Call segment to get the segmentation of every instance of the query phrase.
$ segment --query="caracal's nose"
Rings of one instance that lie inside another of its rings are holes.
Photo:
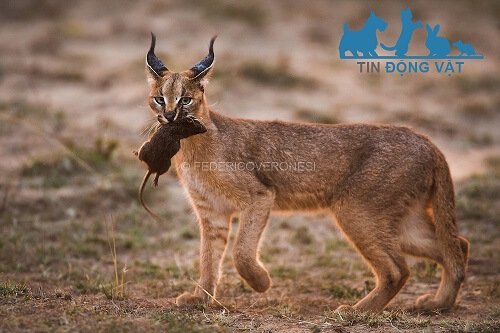
[[[175,111],[171,111],[169,112],[165,111],[164,113],[164,117],[170,122],[174,121],[175,117],[176,117],[176,113]]]

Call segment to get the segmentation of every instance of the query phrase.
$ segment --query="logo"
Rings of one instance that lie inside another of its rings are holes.
[[[358,61],[360,73],[380,72],[380,62],[373,59],[386,60],[383,68],[386,73],[397,73],[402,76],[406,73],[425,73],[432,72],[449,75],[462,73],[464,65],[466,60],[481,60],[485,58],[482,54],[478,54],[472,44],[466,43],[461,40],[451,42],[445,37],[439,35],[440,25],[436,24],[432,26],[426,22],[425,26],[426,34],[425,46],[427,50],[426,54],[408,55],[409,47],[413,34],[418,29],[424,29],[424,25],[419,21],[413,21],[411,9],[407,8],[401,11],[400,17],[402,26],[399,37],[391,47],[381,43],[380,48],[394,55],[378,55],[379,45],[376,32],[384,32],[389,24],[372,11],[361,29],[355,31],[350,29],[346,22],[343,26],[343,33],[339,45],[339,54],[341,59],[360,59],[368,61]]]

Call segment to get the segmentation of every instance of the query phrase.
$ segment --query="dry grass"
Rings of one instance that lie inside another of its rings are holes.
[[[411,314],[403,311],[395,310],[397,311],[385,311],[379,314],[363,313],[359,312],[343,313],[334,312],[326,315],[332,322],[341,324],[343,326],[352,326],[361,325],[368,330],[375,328],[386,327],[388,326],[397,330],[409,330],[428,331],[432,332],[436,331],[457,332],[493,332],[499,327],[496,321],[487,319],[476,322],[465,320],[456,319],[450,320],[435,320],[431,317]]]
[[[112,260],[113,266],[114,278],[112,284],[108,287],[104,286],[102,287],[103,291],[108,299],[115,300],[121,300],[125,299],[126,295],[126,285],[125,276],[128,268],[125,263],[120,270],[119,267],[117,253],[116,248],[115,229],[115,225],[114,221],[112,217],[105,220],[106,236]]]

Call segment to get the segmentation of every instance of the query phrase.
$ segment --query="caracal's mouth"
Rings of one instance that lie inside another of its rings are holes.
[[[164,116],[160,114],[161,115],[157,115],[157,119],[160,124],[166,124],[170,122],[164,117]]]
[[[178,116],[179,116],[179,112],[172,111],[170,112],[165,112],[162,114],[158,114],[157,117],[158,122],[159,122],[162,124],[164,124],[172,122],[176,120],[177,120]]]

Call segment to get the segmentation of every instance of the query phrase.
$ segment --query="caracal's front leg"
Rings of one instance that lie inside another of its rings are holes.
[[[274,202],[274,193],[268,190],[264,190],[254,197],[250,205],[241,211],[238,232],[235,242],[233,252],[233,257],[236,268],[239,273],[252,288],[259,292],[265,292],[271,285],[271,280],[269,274],[260,262],[258,256],[258,249],[262,233],[268,221],[270,211]]]
[[[193,293],[186,292],[176,298],[176,304],[179,306],[201,304],[211,300],[207,292],[216,297],[217,284],[220,278],[220,274],[221,266],[227,243],[230,227],[230,214],[213,213],[197,208],[199,219],[199,223],[201,236],[200,255],[200,277],[198,285]]]

